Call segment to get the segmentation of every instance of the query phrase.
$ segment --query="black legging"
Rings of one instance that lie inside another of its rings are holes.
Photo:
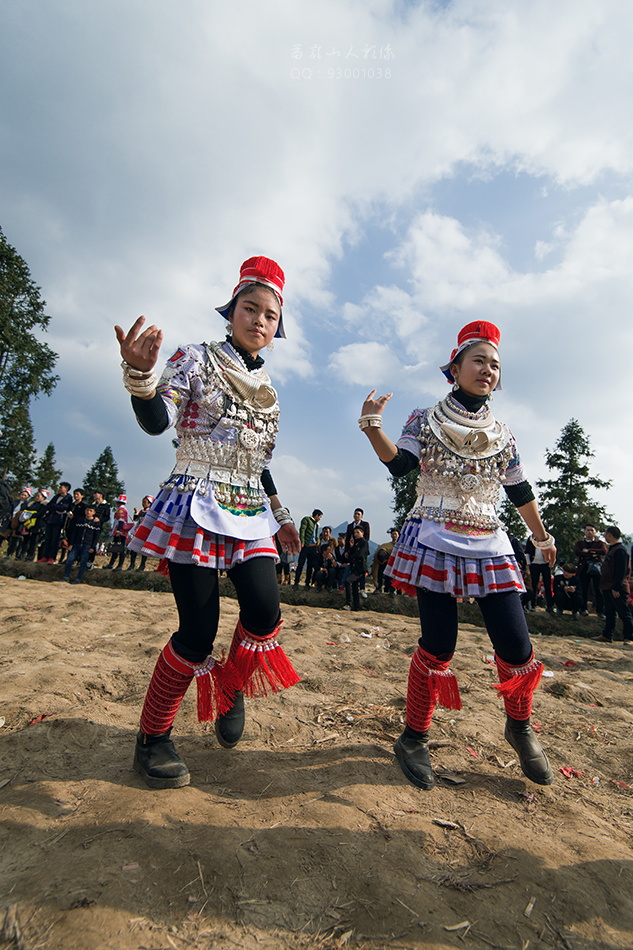
[[[518,591],[505,591],[477,599],[487,631],[496,653],[507,663],[518,666],[527,663],[533,653],[524,613]],[[456,647],[458,628],[458,611],[456,599],[449,594],[434,592],[417,587],[417,594],[422,634],[418,642],[425,651],[441,660],[449,659]]]
[[[190,663],[201,663],[211,652],[217,631],[220,611],[217,569],[174,563],[169,561],[169,574],[179,616],[179,628],[172,638],[172,644],[176,652]],[[245,629],[256,636],[267,636],[275,629],[280,619],[279,594],[274,559],[267,557],[258,557],[242,562],[227,572],[235,588],[240,608],[240,619]]]

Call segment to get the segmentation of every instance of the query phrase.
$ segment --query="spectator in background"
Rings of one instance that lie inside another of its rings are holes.
[[[96,488],[93,492],[94,505],[97,519],[100,525],[100,539],[102,538],[103,528],[110,520],[111,512],[110,506],[105,500],[104,492],[102,488]],[[94,567],[94,561],[96,554],[96,547],[95,551],[90,553],[87,567],[88,571]]]
[[[64,561],[64,556],[68,549],[72,544],[73,526],[79,519],[83,519],[86,509],[86,505],[84,502],[84,490],[81,488],[76,488],[73,492],[73,503],[66,516],[63,528],[61,545],[62,551],[62,556],[60,559],[60,563]]]
[[[59,548],[62,529],[65,521],[66,515],[72,504],[72,498],[70,494],[71,484],[65,481],[60,483],[57,494],[52,498],[47,507],[45,536],[42,555],[37,563],[45,563],[54,564]]]
[[[38,545],[45,526],[45,518],[47,511],[46,498],[49,494],[46,490],[38,489],[34,496],[22,509],[19,515],[20,529],[19,527],[20,537],[15,556],[17,560],[34,561]]]
[[[359,585],[361,580],[367,572],[367,557],[369,553],[369,545],[363,534],[363,528],[358,524],[354,529],[351,543],[347,553],[351,568],[350,574],[345,582],[346,605],[343,609],[356,611],[360,610],[360,598]]]
[[[110,533],[111,540],[108,551],[111,555],[111,559],[108,565],[104,565],[104,569],[112,569],[118,556],[118,564],[114,571],[122,571],[126,553],[127,537],[133,525],[128,511],[126,506],[127,500],[127,496],[121,494],[116,500],[118,506],[114,515],[114,522],[113,527]]]
[[[277,580],[278,584],[283,584],[288,585],[290,582],[290,554],[286,551],[284,551],[276,533],[274,539],[279,558],[279,560],[276,565]]]
[[[8,539],[6,557],[11,557],[15,554],[20,538],[21,525],[19,518],[20,513],[26,506],[32,497],[33,492],[30,487],[24,486],[19,494],[18,499],[13,502],[13,507],[7,519],[4,535]]]
[[[133,529],[129,534],[127,540],[128,543],[134,535],[135,531],[142,522],[144,517],[154,500],[154,496],[147,495],[142,498],[141,509],[134,508],[134,525]],[[127,570],[130,571],[134,570],[136,562],[136,552],[130,551],[130,564]],[[141,554],[140,566],[135,570],[138,572],[144,572],[146,563],[147,556]]]
[[[95,549],[99,537],[100,527],[98,520],[96,519],[94,507],[85,507],[73,520],[72,544],[69,549],[63,578],[63,582],[69,583],[73,564],[78,557],[80,560],[78,574],[72,584],[80,584],[86,571],[90,551]]]
[[[577,571],[580,577],[582,586],[582,615],[588,615],[588,602],[589,588],[593,585],[593,601],[597,614],[601,619],[605,619],[602,591],[600,590],[601,562],[607,553],[607,548],[603,541],[597,538],[597,529],[593,524],[587,524],[584,529],[584,538],[576,542],[574,549],[574,554],[577,558]]]
[[[552,582],[550,567],[541,549],[536,549],[530,537],[526,544],[525,551],[527,562],[528,562],[532,586],[531,597],[531,607],[534,611],[536,604],[540,579],[542,578],[543,582],[543,589],[547,613],[553,614],[553,605]]]
[[[594,638],[595,642],[612,643],[616,625],[616,613],[623,622],[623,640],[626,645],[633,645],[633,618],[628,603],[629,585],[631,572],[629,555],[621,540],[621,532],[617,526],[609,526],[605,532],[605,540],[608,546],[608,550],[603,562],[601,577],[601,589],[604,598],[605,624],[602,634],[598,637]]]
[[[318,523],[323,515],[321,509],[315,508],[310,516],[306,516],[301,520],[299,535],[301,546],[295,575],[294,588],[298,587],[304,564],[306,565],[306,574],[305,587],[309,588],[316,563],[316,559],[318,551]]]
[[[392,596],[396,593],[392,586],[390,576],[384,577],[384,571],[400,533],[395,527],[388,530],[392,541],[383,543],[376,551],[374,555],[372,567],[372,576],[375,589],[374,593],[380,593],[384,584],[384,592]]]
[[[333,547],[333,552],[335,563],[335,577],[336,581],[335,585],[338,590],[342,588],[345,578],[346,571],[349,574],[349,563],[346,556],[345,533],[339,533],[337,544]]]
[[[356,508],[353,514],[353,521],[347,526],[346,537],[346,547],[348,554],[352,543],[353,533],[357,527],[361,528],[365,540],[369,543],[370,537],[370,527],[369,523],[363,520],[364,511],[360,508]],[[365,574],[363,574],[360,583],[360,596],[366,599],[367,595],[365,589]]]
[[[316,568],[314,572],[314,583],[316,584],[317,592],[321,592],[323,587],[326,586],[328,592],[331,593],[336,583],[336,561],[334,555],[334,542],[331,536],[331,526],[326,526],[322,529]]]
[[[578,620],[583,600],[581,579],[573,564],[567,563],[562,565],[562,574],[555,575],[553,582],[553,594],[557,613],[560,617],[566,609],[571,611],[573,620]]]

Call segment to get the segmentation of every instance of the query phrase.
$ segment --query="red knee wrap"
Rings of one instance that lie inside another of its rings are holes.
[[[437,702],[446,708],[458,710],[462,708],[456,676],[449,670],[450,659],[441,661],[419,647],[412,658],[409,674],[406,709],[407,726],[418,732],[427,732],[430,725],[434,709]]]
[[[246,630],[238,620],[229,654],[229,663],[233,665],[239,686],[247,697],[260,696],[267,696],[269,691],[275,692],[299,683],[299,678],[285,653],[277,641],[276,636],[281,626],[282,620],[272,633],[264,637],[256,637]]]
[[[524,721],[528,720],[531,714],[533,694],[539,684],[543,671],[543,664],[535,659],[534,652],[529,661],[525,664],[518,666],[508,664],[495,653],[495,657],[500,683],[494,687],[503,698],[507,715],[517,720]]]

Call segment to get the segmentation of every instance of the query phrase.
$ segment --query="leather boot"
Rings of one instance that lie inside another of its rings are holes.
[[[235,698],[231,708],[227,713],[218,715],[215,721],[215,731],[217,739],[221,746],[228,749],[234,748],[242,737],[245,723],[245,712],[243,691],[237,690],[235,694]]]
[[[505,737],[519,757],[520,765],[525,776],[533,782],[540,785],[549,785],[553,783],[554,776],[551,767],[529,722],[514,719],[508,716],[506,721],[505,732]]]
[[[170,737],[171,730],[162,735],[152,736],[139,732],[137,736],[133,767],[142,777],[148,786],[153,789],[179,788],[190,784],[190,774],[186,765],[178,755],[173,742]]]
[[[430,790],[434,788],[435,782],[429,755],[428,734],[423,734],[420,739],[409,738],[403,733],[397,740],[394,746],[394,752],[402,770],[407,779],[419,788]]]

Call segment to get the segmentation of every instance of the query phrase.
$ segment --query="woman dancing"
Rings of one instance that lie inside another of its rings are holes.
[[[228,303],[217,309],[229,323],[226,342],[180,346],[170,358],[159,382],[154,372],[163,335],[155,325],[140,333],[145,317],[138,318],[127,335],[119,326],[114,327],[123,357],[123,375],[140,427],[153,436],[175,425],[178,438],[175,466],[128,543],[130,551],[167,560],[180,624],[159,657],[145,698],[133,765],[151,789],[174,788],[189,784],[190,774],[169,737],[174,719],[188,686],[197,678],[199,720],[215,719],[216,736],[223,747],[233,748],[242,736],[245,717],[243,696],[263,695],[297,683],[298,678],[276,638],[281,624],[275,565],[278,557],[273,535],[277,533],[283,552],[298,553],[299,537],[289,512],[281,504],[268,466],[277,433],[279,404],[258,352],[276,337],[285,337],[282,315],[284,273],[273,260],[256,256],[243,263],[239,281]],[[219,622],[218,570],[226,569],[237,591],[240,614],[226,663],[215,660],[211,654]]]
[[[416,503],[406,519],[386,569],[393,585],[418,599],[422,633],[409,672],[405,729],[393,748],[406,778],[427,791],[435,785],[429,756],[428,732],[436,702],[453,709],[461,709],[457,680],[448,667],[456,646],[458,628],[457,597],[475,597],[494,648],[500,684],[496,687],[504,700],[506,715],[505,737],[518,755],[523,772],[531,781],[545,786],[553,782],[553,772],[529,723],[533,696],[544,667],[535,659],[520,599],[524,587],[508,536],[501,526],[495,509],[501,485],[532,532],[532,540],[552,566],[556,555],[554,539],[545,531],[510,430],[494,418],[488,404],[494,389],[500,388],[499,331],[492,323],[478,321],[463,327],[447,364],[441,368],[454,390],[432,408],[412,412],[396,445],[382,432],[382,415],[391,393],[375,399],[376,389],[366,399],[359,422],[377,454],[393,475],[400,476],[420,467]]]

